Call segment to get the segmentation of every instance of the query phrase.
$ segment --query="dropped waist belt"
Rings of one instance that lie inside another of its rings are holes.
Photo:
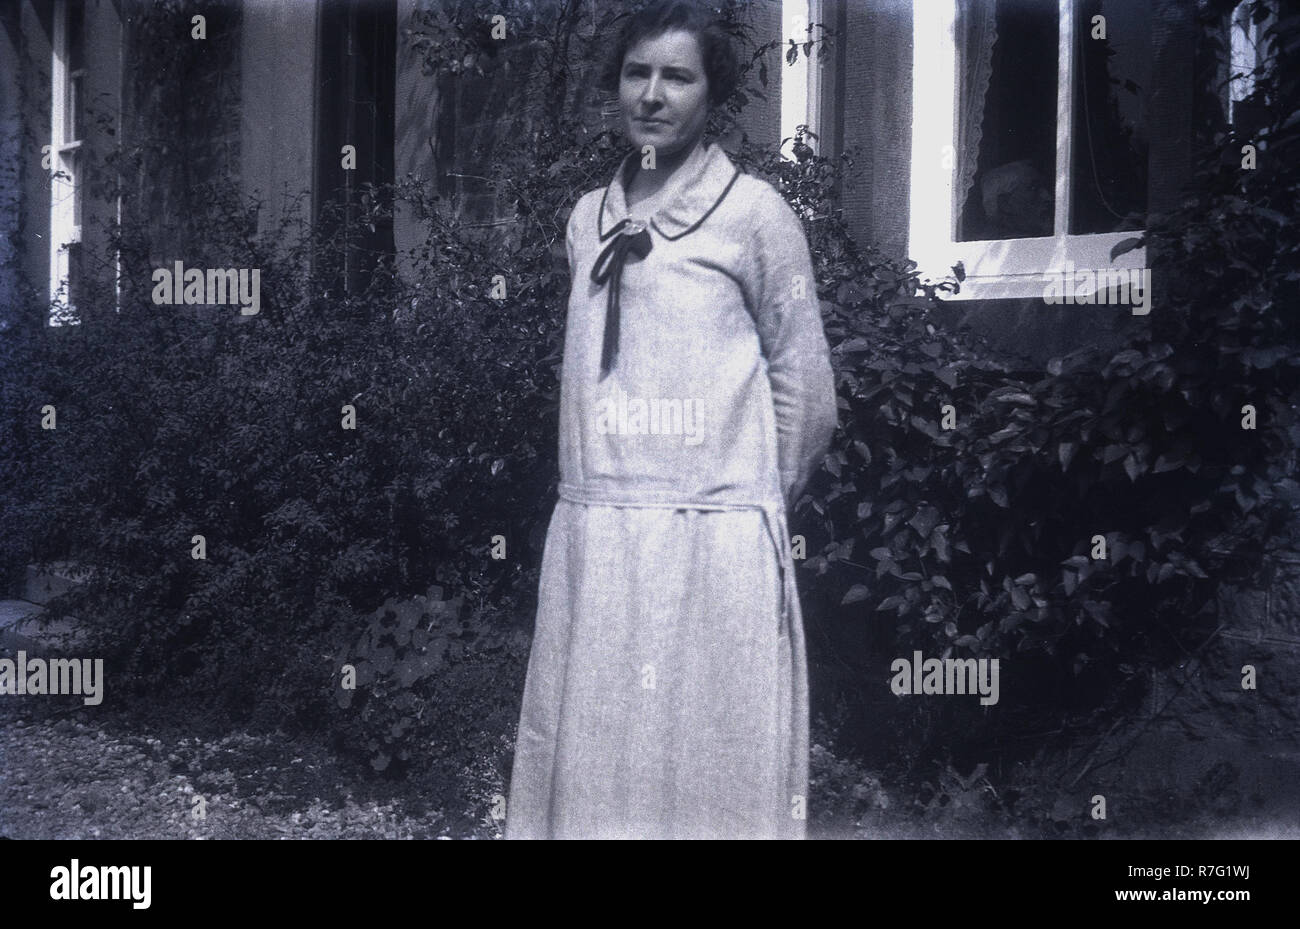
[[[781,609],[779,633],[789,634],[794,607],[795,590],[793,561],[784,505],[770,501],[744,501],[688,499],[646,494],[644,490],[622,494],[608,490],[593,491],[561,482],[558,489],[560,498],[571,502],[606,506],[681,510],[718,511],[757,510],[763,515],[765,527],[775,550],[780,573]]]

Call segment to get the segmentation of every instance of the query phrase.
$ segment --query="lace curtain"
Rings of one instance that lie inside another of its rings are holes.
[[[957,0],[955,31],[958,88],[954,190],[954,216],[960,229],[964,209],[974,184],[980,149],[985,100],[991,78],[993,46],[997,39],[996,18],[996,0]]]

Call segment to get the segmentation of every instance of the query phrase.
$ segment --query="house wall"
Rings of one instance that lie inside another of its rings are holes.
[[[315,115],[317,106],[330,106],[330,100],[317,100],[317,53],[318,3],[313,0],[306,2],[276,2],[272,0],[248,0],[244,4],[239,46],[240,87],[239,128],[241,186],[245,194],[266,199],[259,216],[259,229],[275,228],[275,219],[301,196],[298,207],[305,222],[314,214],[312,171],[315,155]]]
[[[5,75],[5,83],[17,96],[4,104],[7,115],[17,114],[20,129],[16,137],[10,135],[8,143],[14,159],[9,169],[16,178],[17,205],[16,224],[11,241],[13,257],[9,268],[0,271],[7,280],[6,287],[25,298],[24,306],[31,306],[32,324],[43,325],[48,297],[50,187],[49,172],[42,167],[42,145],[50,143],[52,4],[23,2],[5,15],[5,40],[13,49],[13,55],[0,55],[0,67]]]
[[[910,0],[827,0],[825,18],[842,30],[833,66],[826,80],[838,93],[825,93],[823,99],[832,112],[823,115],[823,124],[834,128],[826,154],[837,159],[845,151],[854,156],[855,166],[847,172],[842,191],[842,204],[849,229],[860,242],[876,244],[887,254],[903,258],[907,247],[912,119],[912,6]]]
[[[436,196],[460,204],[459,216],[467,222],[492,222],[498,218],[498,196],[482,179],[454,175],[485,175],[479,168],[490,161],[493,149],[524,129],[517,112],[529,58],[517,46],[493,60],[483,61],[483,75],[471,71],[456,75],[424,74],[424,52],[403,34],[407,30],[424,31],[418,13],[429,6],[427,0],[398,0],[397,10],[395,176],[399,181],[409,176],[421,183],[428,197]],[[423,227],[411,204],[398,203],[393,233],[398,254],[418,246],[424,239]]]
[[[228,263],[224,255],[210,255],[211,239],[199,223],[209,197],[203,186],[239,176],[241,106],[240,53],[242,6],[232,0],[216,0],[188,5],[175,20],[149,0],[122,0],[121,74],[122,216],[125,231],[147,233],[143,255],[130,248],[123,259],[122,300],[125,305],[151,299],[153,269],[180,260],[190,267]],[[192,38],[192,15],[204,14],[206,39]],[[177,307],[175,313],[198,313],[197,307]]]
[[[522,93],[537,88],[527,80],[533,60],[529,49],[516,42],[500,55],[480,61],[484,74],[470,71],[455,75],[424,74],[424,54],[405,34],[406,30],[424,31],[418,13],[429,6],[427,0],[398,0],[397,9],[395,178],[400,182],[407,178],[421,185],[426,195],[458,206],[457,218],[467,223],[489,223],[508,218],[501,212],[508,201],[482,179],[497,147],[529,131]],[[400,257],[421,245],[426,234],[414,204],[399,202],[395,205],[394,238],[400,267],[410,268]],[[588,71],[580,71],[569,83],[565,107],[570,113],[585,112],[599,124],[599,105]]]
[[[120,142],[135,156],[122,165],[123,220],[144,222],[161,251],[151,261],[203,261],[204,238],[185,228],[196,185],[223,177],[242,179],[244,192],[267,198],[260,219],[266,225],[298,193],[310,194],[310,170],[313,160],[316,3],[214,0],[187,9],[182,41],[191,43],[188,12],[204,12],[208,18],[208,36],[185,68],[161,72],[148,44],[157,40],[137,34],[144,14],[158,10],[149,0],[85,0],[87,53],[85,155],[89,170],[106,171],[106,158]],[[24,305],[43,306],[48,298],[50,174],[41,167],[42,147],[50,139],[53,2],[27,0],[5,7],[0,20],[0,150],[3,154],[4,244],[0,246],[0,296],[13,301],[21,290]],[[118,203],[111,184],[88,187],[83,194],[82,248],[94,260],[104,261],[105,227],[117,218]],[[102,265],[91,272],[100,280],[111,280],[112,265]],[[140,283],[130,276],[123,281],[125,292]],[[309,197],[304,200],[304,216],[313,207]]]
[[[411,19],[418,0],[398,0],[395,99],[395,179],[400,184],[405,178],[421,184],[433,184],[435,176],[436,119],[443,100],[437,82],[422,73],[422,57],[418,48],[405,38],[403,31],[413,27]],[[419,246],[424,240],[422,224],[408,204],[398,201],[394,206],[394,237],[396,252],[400,256]]]
[[[768,85],[766,90],[767,100],[751,96],[738,122],[738,130],[748,136],[749,140],[756,145],[774,149],[780,143],[781,127],[781,91],[786,68],[780,50],[769,53]],[[749,10],[749,24],[754,30],[756,40],[760,42],[782,35],[782,5],[779,0],[763,0],[754,4]],[[726,139],[723,144],[729,144],[734,140]]]
[[[23,54],[21,5],[2,5],[0,9],[0,306],[13,307],[19,305],[19,275],[22,193],[23,178],[24,126],[21,99],[22,83],[19,65]]]
[[[148,215],[159,221],[184,213],[176,196],[159,198],[157,188],[185,186],[188,180],[223,170],[239,178],[245,193],[267,199],[260,217],[263,227],[301,195],[305,215],[311,215],[311,166],[315,158],[315,114],[331,102],[318,96],[317,53],[319,3],[247,0],[242,9],[234,60],[214,60],[189,93],[205,97],[219,92],[229,101],[227,117],[186,157],[187,167],[171,184],[162,184],[156,170],[143,171],[136,186]],[[911,0],[826,0],[823,20],[843,33],[825,69],[822,150],[834,158],[845,150],[858,153],[841,191],[846,219],[860,241],[877,243],[887,254],[905,258],[909,196],[912,55]],[[461,80],[456,118],[447,121],[449,84],[422,74],[418,52],[401,36],[418,0],[398,0],[396,175],[413,174],[441,186],[440,176],[488,150],[504,135],[498,109],[509,104],[520,67],[498,67],[476,88]],[[973,329],[996,347],[1036,363],[1083,343],[1121,345],[1143,321],[1101,308],[1048,307],[1038,299],[953,303],[941,314],[950,324]],[[1189,168],[1188,134],[1191,115],[1191,9],[1176,0],[1156,0],[1156,85],[1152,90],[1151,155],[1151,210],[1172,203]],[[4,39],[10,52],[0,76],[0,144],[15,152],[17,127],[48,138],[50,3],[26,1],[5,11]],[[121,76],[103,65],[121,60],[123,43],[113,0],[88,0],[92,100],[110,112]],[[7,211],[11,229],[38,230],[48,226],[48,181],[21,156],[7,158],[5,169],[17,178],[7,189],[22,191],[18,210]],[[782,66],[772,68],[768,101],[752,99],[741,126],[756,143],[774,146],[779,139]],[[749,11],[759,38],[781,36],[780,0],[762,0]],[[483,219],[494,216],[496,196],[468,181],[454,188]],[[163,119],[148,95],[129,101],[137,111],[125,135],[128,142],[153,120]],[[48,278],[48,254],[24,241],[21,266],[34,282]],[[571,90],[571,106],[599,114],[599,101],[590,80],[578,80]],[[395,233],[399,252],[422,239],[417,219],[399,212]],[[10,270],[0,281],[12,293],[18,275]],[[125,16],[143,0],[123,0]]]
[[[147,228],[151,242],[147,265],[131,269],[124,283],[125,299],[148,299],[151,269],[179,260],[190,266],[229,266],[229,255],[213,253],[214,241],[192,223],[205,196],[202,185],[235,183],[241,196],[262,201],[256,219],[259,232],[277,229],[280,215],[296,210],[305,224],[314,213],[312,178],[316,100],[317,2],[308,0],[284,3],[273,0],[207,0],[186,5],[176,46],[158,44],[172,24],[145,21],[157,8],[148,0],[124,0],[125,33],[121,45],[124,64],[123,143],[133,155],[125,170],[123,221]],[[192,38],[191,16],[205,15],[206,39]],[[176,313],[203,311],[181,308]]]
[[[89,179],[109,176],[107,157],[116,147],[121,134],[123,27],[117,7],[113,0],[84,0],[86,58],[88,70],[85,80],[85,100],[83,157],[85,166],[83,197],[82,246],[86,264],[86,275],[107,282],[113,280],[117,272],[115,257],[109,246],[109,233],[118,216],[117,193],[112,184],[98,189]]]
[[[0,13],[0,164],[0,299],[5,305],[29,308],[31,323],[44,326],[49,297],[51,170],[44,167],[45,147],[51,144],[53,3],[48,0],[25,0],[5,5]],[[91,176],[115,144],[119,129],[121,58],[121,26],[114,0],[84,0],[87,73],[84,81],[83,178]],[[107,191],[98,196],[94,185],[83,186],[82,247],[88,259],[102,255],[106,241],[105,226],[116,218],[116,201]]]

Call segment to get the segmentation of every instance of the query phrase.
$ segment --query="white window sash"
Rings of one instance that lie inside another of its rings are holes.
[[[81,140],[65,137],[67,91],[72,76],[67,66],[69,49],[67,0],[56,0],[53,13],[51,143],[50,272],[50,302],[59,306],[61,312],[75,314],[76,309],[67,299],[69,268],[68,244],[81,243],[82,227],[76,223],[75,208],[76,187],[80,180],[75,165],[75,156],[81,147]],[[62,324],[52,317],[51,325]]]
[[[820,138],[821,130],[820,122],[823,68],[819,59],[820,46],[813,46],[811,61],[802,51],[802,44],[810,39],[816,41],[824,35],[824,30],[816,30],[810,35],[806,28],[809,23],[824,23],[824,0],[782,0],[782,46],[780,50],[780,66],[781,136],[783,140],[794,137],[798,125],[806,125],[817,138],[809,137],[805,141],[815,152],[821,152]],[[791,39],[801,46],[798,59],[792,66],[785,62],[785,53]],[[795,160],[790,144],[782,145],[781,153],[789,159]]]
[[[1229,123],[1235,123],[1237,104],[1254,92],[1256,85],[1255,71],[1266,57],[1261,47],[1266,33],[1274,24],[1274,15],[1271,9],[1263,22],[1255,23],[1251,16],[1251,0],[1242,0],[1233,9],[1228,19],[1229,27],[1228,47],[1229,51],[1229,80],[1224,92],[1224,99],[1227,109]]]
[[[951,268],[960,261],[966,274],[960,293],[947,298],[959,300],[1043,297],[1047,275],[1065,270],[1067,262],[1080,269],[1140,269],[1146,266],[1145,248],[1134,249],[1111,261],[1110,250],[1123,240],[1142,235],[1140,230],[1100,234],[1070,235],[1070,182],[1073,172],[1070,136],[1074,113],[1075,41],[1074,0],[1059,0],[1059,47],[1055,202],[1053,236],[1047,237],[955,242],[956,219],[953,202],[957,102],[959,95],[955,42],[956,0],[913,0],[913,121],[908,254],[917,264],[923,279],[938,280],[951,275]]]

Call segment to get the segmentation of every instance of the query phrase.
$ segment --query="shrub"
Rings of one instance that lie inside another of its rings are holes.
[[[1297,371],[1300,361],[1293,313],[1297,297],[1297,224],[1281,210],[1296,202],[1296,147],[1295,14],[1278,12],[1272,67],[1255,96],[1267,118],[1258,131],[1265,153],[1258,171],[1240,170],[1242,140],[1223,130],[1210,140],[1183,207],[1149,221],[1157,280],[1168,283],[1158,329],[1111,356],[1087,348],[1050,362],[1046,371],[1020,371],[937,327],[929,293],[912,272],[881,268],[848,245],[820,249],[840,397],[842,427],[823,469],[802,502],[808,527],[825,544],[806,564],[826,634],[823,646],[852,681],[867,667],[844,644],[862,642],[861,627],[890,620],[895,634],[874,640],[896,654],[995,656],[1017,668],[1015,689],[1002,688],[1003,707],[981,719],[950,711],[943,737],[988,741],[991,728],[1013,731],[1032,716],[1059,725],[1063,717],[1119,708],[1141,691],[1142,673],[1198,648],[1214,628],[1214,591],[1222,581],[1257,579],[1264,551],[1296,526]],[[1204,42],[1215,41],[1211,17],[1206,17]],[[1257,428],[1242,428],[1250,405]],[[943,423],[945,405],[951,405],[956,422]]]

